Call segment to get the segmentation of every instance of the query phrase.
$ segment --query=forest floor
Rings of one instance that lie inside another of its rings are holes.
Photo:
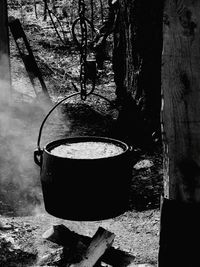
[[[0,162],[1,166],[0,177],[0,266],[4,267],[27,266],[67,266],[63,261],[63,247],[45,239],[41,236],[54,225],[64,225],[77,234],[92,237],[100,225],[117,236],[114,240],[113,247],[132,256],[132,262],[115,264],[115,267],[132,266],[139,264],[148,264],[155,267],[157,263],[159,243],[160,197],[162,190],[162,150],[159,145],[150,150],[142,150],[137,162],[133,167],[133,174],[130,191],[130,200],[128,210],[117,217],[100,221],[75,221],[63,220],[50,215],[45,211],[40,183],[40,171],[33,159],[33,152],[37,145],[39,128],[44,118],[52,105],[41,98],[41,94],[37,97],[30,81],[11,34],[10,35],[10,54],[12,87],[10,108],[6,106],[6,99],[1,100],[0,121],[1,134],[0,139]],[[9,16],[19,17],[36,59],[46,84],[53,104],[75,92],[72,82],[79,88],[79,53],[68,32],[69,40],[64,46],[60,41],[51,25],[50,21],[44,22],[42,18],[36,19],[32,8],[28,6],[24,10],[23,21],[18,9],[9,9]],[[52,140],[76,135],[105,136],[113,137],[113,128],[118,112],[110,107],[110,102],[98,97],[90,95],[84,102],[78,95],[64,102],[48,119],[42,132],[41,147]],[[115,88],[112,69],[110,61],[106,61],[104,68],[98,75],[95,92],[111,100],[115,98]],[[36,87],[40,87],[39,83]]]

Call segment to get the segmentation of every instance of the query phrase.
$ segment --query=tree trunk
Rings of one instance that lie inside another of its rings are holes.
[[[10,95],[10,90],[11,86],[10,81],[11,77],[10,74],[10,70],[9,51],[9,46],[8,27],[7,8],[7,1],[5,0],[1,0],[0,3],[0,91],[1,97],[6,94],[6,97],[8,97],[8,92]]]
[[[164,11],[163,55],[162,64],[162,80],[163,102],[162,119],[163,123],[164,157],[164,197],[162,205],[161,214],[160,251],[159,252],[159,267],[176,266],[200,266],[199,252],[197,243],[200,237],[200,231],[199,227],[200,223],[199,215],[200,211],[200,158],[199,154],[200,150],[200,86],[200,51],[199,47],[200,41],[200,2],[197,0],[176,0],[166,0]]]
[[[118,57],[118,67],[115,72],[124,74],[120,76],[122,86],[120,86],[120,91],[125,91],[137,106],[138,112],[134,114],[135,110],[134,108],[132,114],[127,114],[126,116],[138,117],[131,122],[130,121],[131,127],[134,127],[135,131],[138,131],[138,135],[143,136],[142,143],[151,138],[152,132],[160,130],[160,117],[161,95],[160,91],[161,87],[161,64],[162,42],[162,15],[163,1],[157,0],[119,0],[119,47],[117,52],[114,56]],[[137,127],[136,123],[141,125]],[[127,112],[131,112],[129,108]]]
[[[161,65],[162,43],[162,29],[163,7],[163,0],[138,0],[136,10],[136,26],[137,30],[136,37],[136,46],[137,56],[141,63],[141,70],[138,76],[136,97],[140,102],[144,120],[145,120],[145,127],[147,127],[152,134],[155,131],[160,130],[160,118],[161,96]]]

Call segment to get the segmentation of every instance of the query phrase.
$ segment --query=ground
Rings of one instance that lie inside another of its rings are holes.
[[[23,26],[48,89],[52,103],[47,103],[40,95],[36,96],[14,42],[10,34],[10,52],[12,83],[11,95],[1,98],[0,123],[1,132],[0,163],[1,167],[0,176],[0,248],[2,252],[0,256],[0,266],[65,266],[61,260],[63,247],[46,240],[42,236],[52,225],[63,224],[73,231],[81,235],[93,237],[99,225],[117,235],[112,246],[133,256],[134,260],[130,265],[120,265],[115,267],[128,266],[134,266],[140,263],[144,263],[156,266],[158,254],[159,241],[160,197],[162,190],[162,150],[159,144],[149,151],[144,149],[140,151],[139,156],[133,166],[129,206],[125,212],[117,217],[100,221],[75,221],[63,220],[50,215],[45,211],[40,180],[40,169],[33,161],[33,152],[37,145],[39,129],[44,118],[53,105],[65,97],[75,92],[72,82],[79,88],[79,55],[74,43],[69,41],[66,47],[60,42],[50,24],[34,17],[33,9],[24,8]],[[117,110],[110,105],[110,101],[115,98],[113,76],[111,64],[108,60],[103,70],[99,72],[95,92],[106,97],[109,101],[93,95],[89,96],[86,101],[80,100],[80,95],[70,98],[51,113],[42,130],[40,146],[58,138],[80,135],[92,135],[115,137]],[[19,16],[19,10],[9,8],[9,15]],[[11,98],[11,106],[7,106],[7,99]]]

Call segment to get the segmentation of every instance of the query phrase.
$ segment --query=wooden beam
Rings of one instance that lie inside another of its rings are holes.
[[[183,0],[181,1],[165,0],[163,43],[162,83],[163,101],[164,105],[162,110],[164,135],[165,156],[164,177],[164,194],[167,199],[179,199],[186,202],[200,202],[200,190],[196,188],[200,187],[200,48],[200,1]]]
[[[163,139],[164,149],[164,196],[161,207],[161,218],[159,260],[158,267],[179,266],[183,267],[194,266],[200,266],[200,261],[197,243],[200,238],[200,176],[200,48],[200,0],[165,0],[163,32],[162,80],[162,91],[163,95],[162,116]]]
[[[2,89],[1,87],[5,87],[6,85],[6,90],[10,90],[11,86],[10,64],[9,57],[9,43],[8,26],[8,22],[7,5],[7,1],[5,0],[1,0],[0,3],[0,77],[1,85],[2,85],[2,81],[4,82],[3,84],[0,88],[1,91]]]

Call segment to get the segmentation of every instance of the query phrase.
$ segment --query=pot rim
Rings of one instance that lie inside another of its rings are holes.
[[[72,136],[74,137],[69,137],[55,140],[50,142],[43,147],[43,151],[49,155],[60,159],[75,160],[90,161],[97,160],[112,159],[118,157],[119,157],[132,150],[132,147],[124,142],[120,140],[114,138],[98,136]],[[60,145],[64,143],[68,143],[65,141],[74,141],[71,143],[81,142],[94,141],[98,142],[99,141],[103,141],[109,143],[115,144],[120,146],[120,147],[124,149],[125,150],[121,153],[116,155],[98,158],[77,158],[63,157],[52,154],[49,150],[49,148],[57,147],[56,143]],[[56,144],[55,145],[55,146],[52,145]]]

